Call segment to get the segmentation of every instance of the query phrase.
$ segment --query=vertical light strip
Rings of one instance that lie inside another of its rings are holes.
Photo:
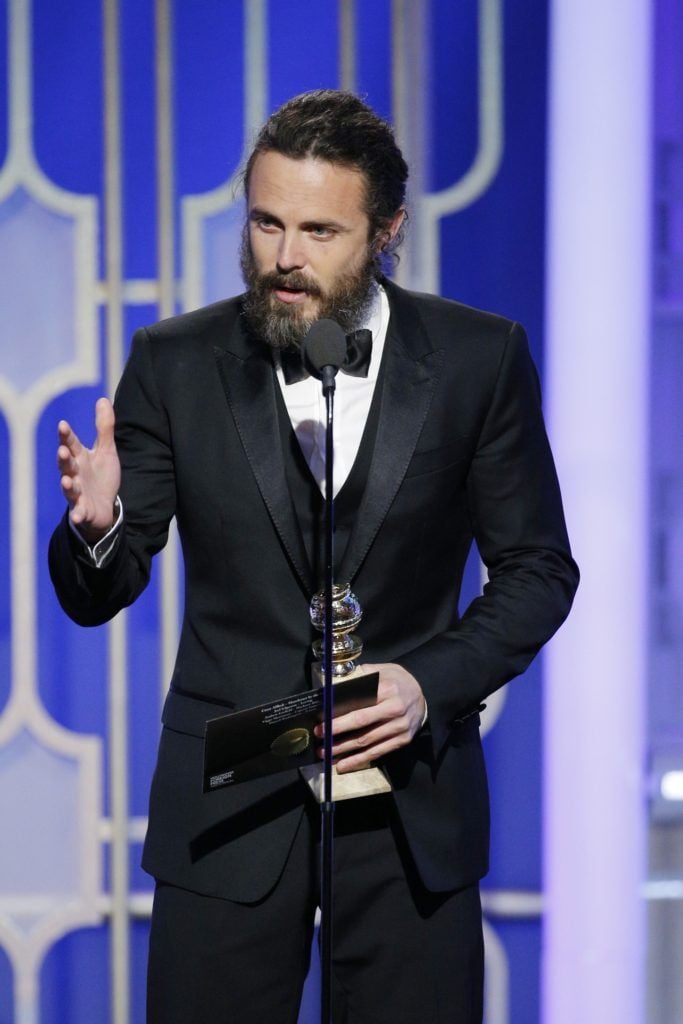
[[[172,75],[172,17],[171,0],[155,0],[156,51],[155,69],[156,83],[156,150],[157,172],[157,238],[160,303],[160,314],[162,318],[169,317],[175,313],[175,274],[174,181],[173,100]]]
[[[112,919],[111,927],[112,1024],[127,1024],[129,1004],[129,919],[128,915],[129,855],[127,832],[128,817],[126,625],[124,615],[120,613],[109,626],[109,680],[108,701],[109,723],[109,771],[112,830],[111,861]],[[120,44],[118,0],[103,0],[105,115],[105,275],[107,286],[106,324],[107,340],[107,392],[113,394],[123,369],[122,228],[122,176],[121,165],[122,143],[119,52]]]
[[[341,89],[352,92],[356,92],[356,64],[355,23],[356,9],[355,0],[339,0],[339,81]]]
[[[156,131],[157,191],[157,237],[160,317],[165,318],[174,315],[176,307],[175,264],[175,174],[173,122],[172,0],[155,0],[156,41]],[[178,592],[179,584],[179,550],[177,529],[174,520],[169,530],[168,542],[161,557],[160,596],[161,638],[160,688],[163,701],[173,670],[178,642],[179,614]]]
[[[13,395],[14,402],[8,402],[5,410],[10,433],[11,527],[11,618],[12,702],[18,712],[22,697],[28,708],[37,703],[36,626],[36,576],[34,570],[36,546],[36,526],[33,511],[36,507],[34,431],[37,417],[36,411],[30,410],[26,401]],[[32,4],[27,0],[15,0],[8,7],[8,26],[10,63],[8,75],[10,117],[9,130],[11,145],[8,162],[30,167],[32,163],[32,78],[31,24]],[[17,178],[13,176],[12,189],[18,186]]]
[[[547,300],[547,409],[573,546],[583,575],[573,614],[548,651],[546,660],[545,771],[545,853],[547,921],[545,930],[543,1007],[545,1024],[643,1024],[645,943],[642,895],[646,822],[643,775],[645,705],[647,417],[649,312],[650,104],[650,0],[554,0],[551,7]]]
[[[395,132],[398,143],[408,159],[408,136],[409,128],[408,105],[408,84],[406,78],[406,55],[407,16],[405,0],[392,0],[391,9],[391,87],[392,115]]]
[[[427,191],[426,171],[429,149],[428,128],[429,120],[425,105],[430,93],[430,51],[428,43],[428,2],[424,0],[408,3],[404,0],[394,0],[392,7],[392,114],[397,140],[410,167],[408,206],[416,209],[418,221],[420,217],[419,204]],[[414,286],[419,281],[422,258],[419,232],[413,233],[411,224],[408,229],[394,277],[397,283],[407,287]]]
[[[243,160],[250,153],[253,142],[251,134],[256,132],[265,119],[268,109],[268,0],[243,0],[245,34],[244,51],[245,73],[245,100]]]

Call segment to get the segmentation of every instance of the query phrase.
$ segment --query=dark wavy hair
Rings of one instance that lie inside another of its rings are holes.
[[[260,130],[244,171],[244,189],[248,198],[250,176],[257,155],[271,150],[294,159],[312,157],[356,169],[364,175],[366,184],[365,208],[370,222],[370,238],[383,257],[391,257],[403,239],[403,225],[392,241],[389,236],[389,224],[399,210],[404,209],[408,167],[395,140],[392,128],[354,94],[335,90],[316,90],[295,96],[273,113]]]

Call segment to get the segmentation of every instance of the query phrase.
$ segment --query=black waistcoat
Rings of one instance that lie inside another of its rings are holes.
[[[317,591],[323,587],[325,566],[324,553],[324,499],[306,461],[292,426],[277,380],[275,384],[286,477],[310,562]],[[350,472],[334,502],[334,563],[337,568],[342,561],[365,489],[373,453],[379,415],[384,374],[381,366],[357,455]],[[335,573],[335,583],[347,582],[337,579]]]

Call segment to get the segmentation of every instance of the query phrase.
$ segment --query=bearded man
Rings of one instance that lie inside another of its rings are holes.
[[[150,947],[148,1019],[154,1022],[295,1022],[307,967],[318,892],[318,808],[295,770],[202,795],[203,726],[210,718],[302,690],[310,668],[309,600],[321,583],[319,532],[324,475],[323,406],[319,382],[305,376],[297,350],[311,323],[331,316],[347,331],[372,330],[372,352],[353,351],[337,383],[335,445],[336,580],[351,583],[365,611],[363,634],[368,668],[379,672],[377,705],[336,718],[332,751],[341,774],[380,760],[392,783],[393,793],[340,803],[336,814],[333,997],[335,1022],[473,1023],[481,1021],[483,956],[478,882],[488,868],[488,802],[477,715],[486,696],[522,671],[568,613],[578,577],[567,540],[557,482],[542,420],[537,379],[520,325],[443,299],[404,292],[381,275],[380,260],[398,244],[405,213],[406,166],[388,125],[350,93],[320,91],[297,96],[272,115],[259,135],[244,176],[247,211],[242,257],[247,294],[138,330],[113,408],[104,398],[96,406],[97,441],[89,451],[62,420],[58,460],[68,512],[52,538],[49,563],[61,604],[76,622],[95,626],[135,600],[149,579],[151,558],[165,544],[170,518],[177,517],[186,573],[184,623],[165,709],[143,864],[156,880]],[[490,573],[484,592],[460,617],[457,602],[465,563],[473,538]]]

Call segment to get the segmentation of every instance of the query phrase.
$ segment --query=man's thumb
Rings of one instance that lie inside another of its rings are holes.
[[[114,434],[115,416],[112,404],[107,398],[102,397],[97,401],[95,409],[96,414],[95,421],[97,435],[96,444],[98,448],[114,447]]]

